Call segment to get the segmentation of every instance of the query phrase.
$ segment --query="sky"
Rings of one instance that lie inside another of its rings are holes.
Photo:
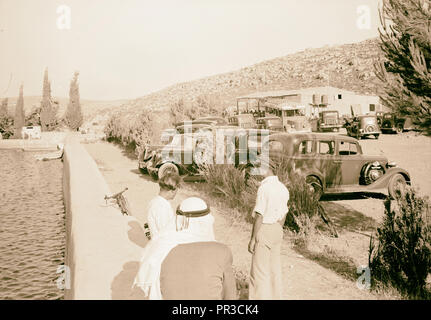
[[[357,42],[378,36],[379,19],[378,8],[381,0],[151,0],[0,0],[0,97],[17,96],[20,84],[24,83],[24,96],[41,95],[44,69],[48,68],[53,96],[68,97],[69,85],[75,71],[80,71],[80,91],[82,99],[102,100],[133,99],[164,88],[173,84],[231,71],[266,60],[311,48]]]

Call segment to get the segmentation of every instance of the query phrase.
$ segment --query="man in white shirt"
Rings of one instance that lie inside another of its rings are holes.
[[[276,300],[281,299],[282,293],[281,263],[280,254],[283,235],[283,226],[288,210],[289,192],[285,185],[279,181],[278,177],[274,175],[273,170],[269,167],[266,172],[265,179],[262,181],[257,193],[256,205],[253,213],[254,223],[251,238],[248,249],[253,255],[250,275],[249,300],[259,300],[263,299],[272,300]]]
[[[159,181],[160,191],[158,196],[151,200],[148,206],[148,210],[147,219],[152,239],[157,238],[162,232],[175,230],[175,214],[169,201],[175,198],[180,182],[180,178],[177,173],[172,171],[173,172],[167,172]]]

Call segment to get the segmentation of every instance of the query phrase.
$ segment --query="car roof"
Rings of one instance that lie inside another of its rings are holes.
[[[342,135],[333,134],[319,133],[275,133],[270,135],[271,140],[279,140],[277,139],[283,140],[304,139],[304,138],[322,140],[341,140],[351,142],[358,142],[355,138]]]
[[[262,120],[269,119],[267,120],[272,119],[280,119],[281,121],[281,118],[277,116],[268,116],[264,117],[260,117],[255,119],[258,120]]]

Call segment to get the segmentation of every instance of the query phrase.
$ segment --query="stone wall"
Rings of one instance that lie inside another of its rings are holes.
[[[123,216],[117,206],[105,202],[104,197],[111,192],[95,162],[74,136],[67,138],[64,149],[64,169],[63,186],[66,211],[66,253],[65,260],[66,270],[70,270],[70,288],[65,289],[65,299],[97,299],[128,298],[131,294],[131,284],[134,274],[124,277],[124,271],[131,262],[136,264],[139,260],[142,248],[130,240],[128,234],[130,222],[135,223],[137,219],[127,216]],[[120,278],[125,279],[121,282],[123,294],[113,293],[113,286]]]

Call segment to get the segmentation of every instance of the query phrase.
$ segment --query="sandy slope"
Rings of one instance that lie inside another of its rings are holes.
[[[335,273],[301,256],[291,249],[290,244],[286,240],[282,249],[282,257],[284,284],[284,299],[377,299],[374,295],[358,289],[355,282],[346,280]],[[130,190],[125,194],[131,205],[133,214],[139,222],[141,226],[132,226],[128,237],[133,237],[132,241],[144,246],[146,242],[142,233],[130,232],[141,229],[146,220],[146,206],[150,199],[156,195],[159,189],[158,185],[147,176],[142,175],[137,171],[137,162],[126,157],[117,146],[104,142],[85,144],[86,148],[97,163],[112,191],[117,192],[127,186]],[[235,267],[247,273],[250,267],[251,257],[247,249],[251,226],[239,222],[235,223],[228,218],[229,212],[222,212],[223,209],[211,202],[216,222],[215,226],[216,238],[230,247],[233,253]],[[181,189],[173,203],[175,207],[183,199],[196,193],[193,187],[186,185]]]

